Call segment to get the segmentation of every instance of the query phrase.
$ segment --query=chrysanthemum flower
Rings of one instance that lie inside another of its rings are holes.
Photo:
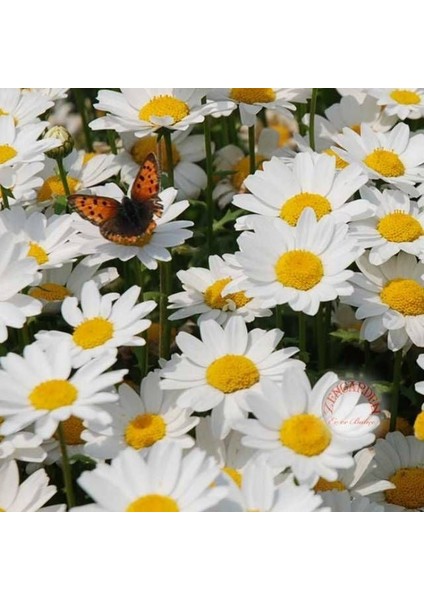
[[[106,371],[116,362],[115,354],[104,353],[101,357],[94,359],[72,374],[72,359],[70,343],[66,340],[58,344],[52,344],[45,348],[38,342],[26,346],[22,356],[12,353],[1,358],[0,383],[0,414],[6,419],[0,427],[0,435],[8,435],[23,429],[31,423],[35,423],[35,433],[47,439],[56,431],[58,424],[73,415],[82,419],[95,418],[105,423],[110,421],[109,414],[102,409],[102,404],[115,401],[118,396],[110,387],[121,381],[127,370]]]
[[[213,459],[197,448],[191,450],[183,456],[182,448],[173,442],[154,445],[145,456],[130,448],[125,449],[110,464],[98,464],[95,470],[83,473],[77,482],[93,499],[95,504],[79,507],[78,511],[135,512],[161,512],[204,511],[216,505],[227,493],[227,487],[213,484],[220,470]]]
[[[16,126],[22,127],[30,123],[37,121],[37,117],[45,112],[48,108],[52,107],[54,103],[46,96],[33,91],[24,93],[18,88],[2,88],[0,91],[0,116],[10,115],[13,119]]]
[[[256,317],[271,316],[271,310],[262,308],[260,301],[247,297],[243,291],[226,294],[224,289],[234,278],[240,276],[240,270],[231,264],[228,255],[221,258],[215,254],[208,259],[209,268],[193,267],[186,270],[177,272],[177,276],[183,284],[184,292],[179,292],[169,296],[169,309],[178,309],[168,319],[176,320],[199,314],[198,323],[211,318],[220,324],[224,324],[230,318],[237,315],[242,317],[247,322],[252,322]]]
[[[351,293],[353,289],[348,281],[354,273],[346,269],[359,254],[359,250],[355,245],[355,240],[347,235],[348,228],[346,224],[336,223],[330,214],[317,221],[314,212],[311,208],[306,208],[300,217],[296,227],[290,226],[286,221],[257,216],[254,222],[255,232],[243,232],[238,239],[240,251],[235,254],[244,274],[228,285],[226,291],[233,292],[243,288],[247,296],[260,299],[263,307],[271,307],[282,304],[288,303],[293,310],[300,311],[310,315],[316,314],[321,302],[335,299],[338,295]]]
[[[409,196],[397,190],[386,189],[381,192],[376,188],[370,188],[366,186],[361,190],[361,197],[369,202],[370,210],[375,214],[366,219],[357,221],[351,224],[350,230],[363,248],[370,248],[369,260],[372,265],[381,265],[393,256],[401,251],[420,257],[424,252],[424,210],[420,210],[416,202],[410,200]]]
[[[36,198],[36,189],[41,185],[43,181],[39,175],[43,168],[43,163],[36,162],[17,164],[11,167],[6,167],[1,170],[0,184],[8,190],[12,195],[8,196],[9,207],[15,204],[27,204]],[[3,203],[2,194],[0,190],[0,202]]]
[[[397,117],[402,120],[407,119],[418,119],[424,117],[424,89],[420,88],[373,88],[366,91],[377,99],[377,103],[380,107],[384,107],[384,114]]]
[[[6,459],[11,460],[11,459],[34,463],[42,462],[46,458],[47,454],[42,445],[43,440],[40,436],[36,435],[29,431],[22,431],[6,436],[0,435],[0,464]],[[0,416],[0,424],[4,423],[4,418]]]
[[[12,116],[5,116],[0,118],[0,170],[4,167],[13,165],[18,163],[37,162],[44,160],[44,152],[60,145],[59,140],[49,139],[38,139],[48,124],[44,122],[29,124],[19,128],[16,127]]]
[[[188,333],[180,332],[175,340],[184,354],[173,356],[161,370],[161,375],[164,379],[161,383],[162,389],[182,390],[176,402],[180,406],[202,412],[212,409],[212,427],[215,435],[222,439],[228,434],[235,421],[246,415],[248,410],[245,401],[246,390],[258,387],[260,381],[269,379],[279,381],[286,370],[293,367],[304,368],[304,363],[290,358],[299,350],[294,347],[286,348],[276,351],[276,348],[284,333],[277,329],[266,331],[258,329],[248,332],[242,317],[233,317],[222,329],[215,321],[209,320],[200,324],[201,341]]]
[[[402,252],[378,267],[371,264],[366,254],[362,256],[356,261],[361,273],[355,273],[351,280],[354,290],[352,294],[343,298],[343,302],[358,308],[356,315],[356,319],[364,319],[360,333],[362,339],[373,341],[388,332],[388,346],[390,350],[396,351],[411,343],[424,348],[424,265],[411,255]]]
[[[118,403],[105,407],[112,419],[110,425],[104,426],[95,421],[86,421],[87,428],[81,436],[86,442],[85,451],[90,457],[106,459],[115,458],[121,450],[130,447],[139,450],[151,447],[157,443],[171,441],[183,448],[191,448],[194,444],[194,439],[186,433],[198,424],[199,418],[190,416],[192,411],[178,407],[175,402],[176,396],[175,392],[163,391],[159,386],[160,378],[157,370],[148,374],[142,381],[139,395],[129,384],[122,384],[118,389],[119,397]]]

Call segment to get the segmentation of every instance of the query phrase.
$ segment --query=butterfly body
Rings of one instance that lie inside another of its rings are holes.
[[[135,245],[142,246],[149,241],[151,235],[156,227],[155,215],[160,218],[163,208],[158,196],[160,189],[160,177],[158,164],[156,158],[153,154],[149,154],[140,169],[134,181],[131,192],[131,197],[124,196],[120,202],[112,198],[79,194],[75,194],[68,197],[68,204],[83,218],[98,226],[103,237],[110,241],[123,245]]]

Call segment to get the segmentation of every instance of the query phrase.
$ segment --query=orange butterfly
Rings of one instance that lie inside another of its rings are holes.
[[[151,234],[156,227],[154,216],[160,217],[163,211],[163,207],[158,197],[160,190],[160,170],[156,156],[151,152],[141,166],[134,181],[131,192],[131,198],[124,196],[121,202],[107,197],[76,194],[68,196],[68,204],[73,209],[83,218],[98,226],[103,237],[118,244],[125,245],[141,245],[145,244],[146,235]]]

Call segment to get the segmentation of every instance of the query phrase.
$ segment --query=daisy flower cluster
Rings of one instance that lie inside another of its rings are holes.
[[[0,90],[0,512],[42,511],[71,512],[377,512],[424,511],[424,249],[424,89],[165,88],[119,89],[16,88]]]

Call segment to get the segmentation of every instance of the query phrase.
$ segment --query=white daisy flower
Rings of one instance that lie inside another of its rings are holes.
[[[240,116],[242,125],[251,126],[255,124],[257,114],[264,108],[273,110],[289,118],[293,118],[290,111],[295,111],[296,108],[293,102],[305,103],[311,95],[311,89],[303,88],[224,88],[220,89],[213,89],[208,91],[208,97],[217,100],[224,100],[228,101],[232,104],[233,110],[238,107],[240,111]]]
[[[47,96],[34,92],[23,93],[19,88],[0,88],[0,116],[10,115],[13,119],[16,126],[22,127],[30,123],[37,121],[37,117],[45,113],[47,109],[55,105]]]
[[[61,267],[65,263],[73,261],[80,255],[81,242],[73,226],[74,216],[66,214],[47,217],[38,211],[30,213],[20,206],[15,206],[8,210],[3,210],[0,214],[0,234],[11,232],[18,241],[23,241],[27,243],[27,255],[37,261],[39,270]]]
[[[6,436],[0,435],[0,464],[7,459],[8,460],[12,460],[11,459],[34,463],[43,462],[48,454],[46,452],[42,447],[43,440],[40,436],[36,435],[29,431],[22,431]],[[0,424],[4,424],[4,418],[0,416]]]
[[[173,130],[185,130],[194,124],[203,122],[205,116],[222,109],[229,108],[231,103],[226,102],[201,104],[201,100],[205,95],[205,90],[201,89],[187,88],[122,88],[121,92],[106,90],[100,90],[98,96],[98,103],[93,106],[97,109],[108,113],[108,114],[91,122],[90,126],[93,130],[112,129],[118,132],[134,132],[137,137],[143,137],[152,133],[163,127]]]
[[[399,123],[388,133],[375,132],[366,124],[361,124],[361,133],[359,134],[348,128],[344,129],[342,135],[337,136],[337,142],[341,148],[332,148],[346,162],[359,165],[370,179],[381,179],[389,183],[414,197],[418,194],[413,185],[418,181],[422,181],[423,171],[422,165],[424,161],[424,134],[418,134],[410,135],[409,127],[403,123]]]
[[[64,319],[73,329],[73,334],[59,331],[47,331],[36,334],[37,339],[48,344],[65,340],[69,343],[73,361],[73,366],[78,367],[84,364],[91,359],[102,355],[106,352],[116,354],[119,346],[143,346],[146,342],[139,334],[148,329],[151,324],[150,320],[144,318],[157,306],[155,301],[138,302],[139,295],[141,290],[139,286],[132,286],[121,295],[117,293],[108,293],[102,297],[94,281],[88,281],[82,286],[80,302],[76,296],[68,297],[63,300],[61,311]]]
[[[21,430],[30,424],[35,422],[35,433],[46,439],[52,436],[60,422],[73,415],[82,418],[96,418],[106,423],[110,421],[110,417],[101,404],[116,401],[117,395],[110,387],[121,381],[127,370],[107,371],[116,361],[115,353],[106,353],[88,363],[71,375],[72,360],[70,343],[66,340],[43,348],[39,341],[24,347],[23,357],[10,353],[1,358],[0,383],[0,414],[6,419],[0,427],[0,435],[7,435]]]
[[[79,507],[78,511],[129,512],[161,512],[204,511],[216,505],[227,493],[226,487],[213,484],[219,472],[219,468],[213,459],[197,448],[191,450],[183,456],[183,449],[173,442],[154,445],[145,456],[130,448],[124,449],[110,464],[99,464],[94,471],[85,471],[78,480],[80,487],[93,498],[95,504]]]
[[[26,125],[17,129],[11,116],[0,117],[0,171],[5,167],[20,163],[35,162],[44,160],[44,152],[60,145],[59,140],[51,139],[38,139],[48,124],[44,122]]]
[[[371,342],[388,332],[388,348],[394,352],[412,343],[419,347],[424,347],[424,265],[413,256],[402,252],[379,266],[372,266],[367,255],[362,256],[356,261],[361,273],[355,273],[351,280],[354,290],[352,294],[342,298],[343,302],[358,308],[356,315],[356,319],[364,319],[360,333],[361,338]]]
[[[172,134],[172,157],[175,187],[178,191],[178,199],[197,199],[202,191],[207,187],[207,177],[205,171],[196,163],[205,159],[206,153],[204,136],[199,134],[190,135],[190,129],[183,131],[177,131]],[[117,157],[122,166],[121,175],[123,181],[127,184],[131,184],[149,153],[157,153],[161,158],[161,166],[165,173],[169,171],[164,138],[158,143],[158,138],[156,134],[146,136],[140,139],[130,133],[121,135],[125,151]]]
[[[12,233],[3,233],[0,238],[0,344],[8,338],[7,326],[19,329],[23,327],[28,317],[37,315],[41,312],[42,304],[37,300],[21,293],[24,288],[39,281],[38,266],[35,260],[27,257],[27,244],[18,242]]]
[[[336,374],[331,372],[324,374],[312,389],[305,373],[298,369],[287,371],[279,385],[272,381],[263,381],[256,391],[252,390],[246,394],[245,401],[248,408],[256,418],[240,420],[234,427],[246,435],[242,441],[246,446],[259,449],[269,458],[270,465],[283,470],[290,466],[297,480],[310,486],[315,485],[320,477],[334,482],[338,477],[337,469],[351,467],[353,463],[352,452],[372,443],[375,438],[371,431],[378,426],[379,419],[371,414],[373,409],[370,404],[357,404],[361,394],[353,392],[344,395],[342,404],[338,399],[334,405],[333,419],[325,419],[323,415],[323,403],[330,388],[338,379]]]
[[[99,265],[88,266],[84,260],[76,264],[68,263],[59,268],[44,270],[42,273],[42,278],[36,287],[32,287],[28,292],[30,296],[41,301],[43,305],[43,312],[59,312],[64,299],[70,296],[76,296],[80,301],[83,285],[91,279],[99,290],[118,278],[119,274],[115,267],[110,267],[99,270]]]
[[[368,180],[359,167],[353,165],[337,172],[335,158],[324,154],[298,153],[295,158],[292,165],[287,165],[283,159],[276,157],[262,164],[262,169],[247,177],[245,184],[250,193],[234,196],[233,204],[248,211],[269,217],[278,217],[295,227],[304,209],[310,207],[314,212],[318,220],[330,213],[337,222],[347,222],[367,215],[367,202],[360,200],[347,201]],[[238,228],[249,222],[249,217],[238,218]]]
[[[371,501],[367,498],[359,496],[355,497],[351,497],[347,491],[329,491],[322,494],[323,506],[331,509],[331,512],[384,512],[385,510],[384,506]]]
[[[268,309],[262,309],[260,301],[247,297],[243,291],[226,294],[224,289],[234,278],[240,276],[240,271],[229,262],[228,255],[221,258],[215,255],[208,258],[209,269],[196,267],[178,271],[177,276],[183,284],[184,292],[179,292],[169,296],[170,305],[168,309],[178,309],[169,316],[169,320],[176,320],[199,314],[198,323],[211,318],[221,325],[227,322],[233,316],[241,316],[247,322],[251,322],[257,317],[269,316],[273,313]]]
[[[37,512],[54,496],[57,490],[55,485],[49,485],[49,479],[44,469],[38,470],[27,478],[22,484],[19,484],[19,472],[17,464],[13,459],[0,466],[0,512]],[[56,505],[44,509],[55,512],[61,512],[65,509],[64,505]]]
[[[397,117],[402,120],[407,119],[421,119],[424,115],[424,89],[420,88],[373,88],[366,90],[369,94],[377,99],[377,103],[380,107],[384,107],[384,113],[387,115]]]
[[[75,228],[81,232],[82,253],[88,255],[85,260],[86,264],[91,265],[99,264],[114,259],[125,261],[135,257],[149,269],[156,269],[159,261],[171,261],[171,255],[168,249],[180,245],[186,240],[192,237],[193,233],[186,228],[193,226],[193,222],[187,220],[173,221],[190,206],[188,201],[176,201],[177,190],[173,188],[167,188],[160,193],[159,197],[163,206],[163,213],[161,217],[156,219],[157,225],[151,234],[146,234],[141,245],[133,246],[120,244],[109,241],[102,236],[98,228],[77,215],[75,217]],[[92,193],[113,197],[118,200],[122,200],[122,192],[117,185],[113,184],[100,188],[93,188]]]
[[[397,190],[386,189],[381,192],[376,188],[370,188],[365,186],[361,191],[362,198],[368,201],[374,215],[366,219],[357,221],[351,224],[350,230],[357,240],[359,245],[365,249],[370,247],[369,262],[374,265],[381,265],[393,256],[401,251],[418,256],[424,255],[424,211],[419,209],[417,203],[410,200],[409,196]]]
[[[424,444],[413,436],[405,436],[399,432],[393,432],[387,434],[385,439],[378,439],[375,445],[375,454],[372,465],[373,469],[370,474],[370,479],[387,480],[395,486],[384,491],[379,491],[367,497],[371,500],[380,503],[385,507],[386,511],[424,510]]]
[[[66,445],[66,451],[69,458],[78,455],[85,455],[85,442],[82,436],[86,426],[86,421],[77,416],[72,415],[65,420],[61,422],[62,435]],[[57,430],[52,437],[42,442],[42,449],[47,456],[44,460],[44,464],[49,465],[56,463],[62,464],[62,453],[59,440],[59,433]],[[106,412],[109,407],[102,407]]]
[[[118,403],[106,407],[112,419],[111,425],[103,426],[96,421],[87,421],[87,428],[81,437],[86,441],[85,452],[95,458],[106,459],[115,458],[121,450],[130,447],[139,450],[151,447],[160,442],[171,441],[183,448],[191,448],[194,444],[194,439],[186,433],[199,423],[199,417],[191,417],[191,410],[178,407],[175,403],[176,393],[161,390],[159,386],[159,372],[155,371],[148,374],[142,381],[139,394],[127,384],[123,384],[118,388],[119,398]]]
[[[317,222],[314,211],[310,208],[306,208],[300,217],[296,227],[290,226],[286,221],[257,216],[254,222],[255,232],[242,232],[238,240],[240,251],[235,255],[242,268],[244,274],[228,285],[226,291],[231,292],[243,289],[248,297],[261,299],[263,307],[273,307],[277,305],[288,303],[293,310],[312,315],[317,313],[321,302],[336,299],[339,295],[352,293],[353,288],[347,280],[353,276],[353,272],[345,269],[358,257],[359,250],[355,245],[355,239],[348,237],[348,225],[334,222],[331,215],[325,216]]]
[[[248,332],[246,325],[241,317],[234,317],[222,328],[215,321],[209,320],[200,324],[201,341],[186,332],[180,332],[175,339],[183,354],[173,356],[161,370],[161,376],[165,379],[160,383],[163,389],[182,390],[176,402],[179,406],[201,412],[212,409],[212,427],[215,435],[221,439],[227,436],[235,421],[246,415],[248,410],[245,400],[246,391],[258,387],[260,381],[269,379],[279,381],[286,370],[294,367],[303,369],[305,365],[302,361],[290,359],[299,350],[293,347],[275,350],[284,333],[277,329],[267,331],[258,329]]]
[[[90,153],[83,150],[78,151],[74,150],[68,156],[63,159],[64,168],[67,174],[66,177],[69,189],[71,194],[93,187],[105,181],[119,172],[120,166],[116,156],[112,154],[97,154],[93,152]],[[57,164],[55,160],[51,159],[46,159],[45,166],[41,175],[43,181],[41,186],[37,192],[37,200],[41,202],[53,199],[58,196],[65,196],[67,195],[57,169]]]
[[[35,92],[44,96],[45,96],[51,100],[54,101],[61,99],[67,98],[67,93],[70,88],[20,88],[24,94],[27,93]]]
[[[13,195],[8,195],[8,203],[10,207],[16,204],[28,204],[36,198],[36,189],[44,182],[39,175],[44,167],[43,163],[37,162],[26,163],[17,164],[12,167],[5,167],[1,172],[0,184],[8,190]],[[0,202],[2,202],[2,194],[0,189]]]
[[[367,95],[366,90],[366,88],[336,88],[337,92],[343,97],[348,96],[352,96],[358,100],[359,102],[363,102]]]

